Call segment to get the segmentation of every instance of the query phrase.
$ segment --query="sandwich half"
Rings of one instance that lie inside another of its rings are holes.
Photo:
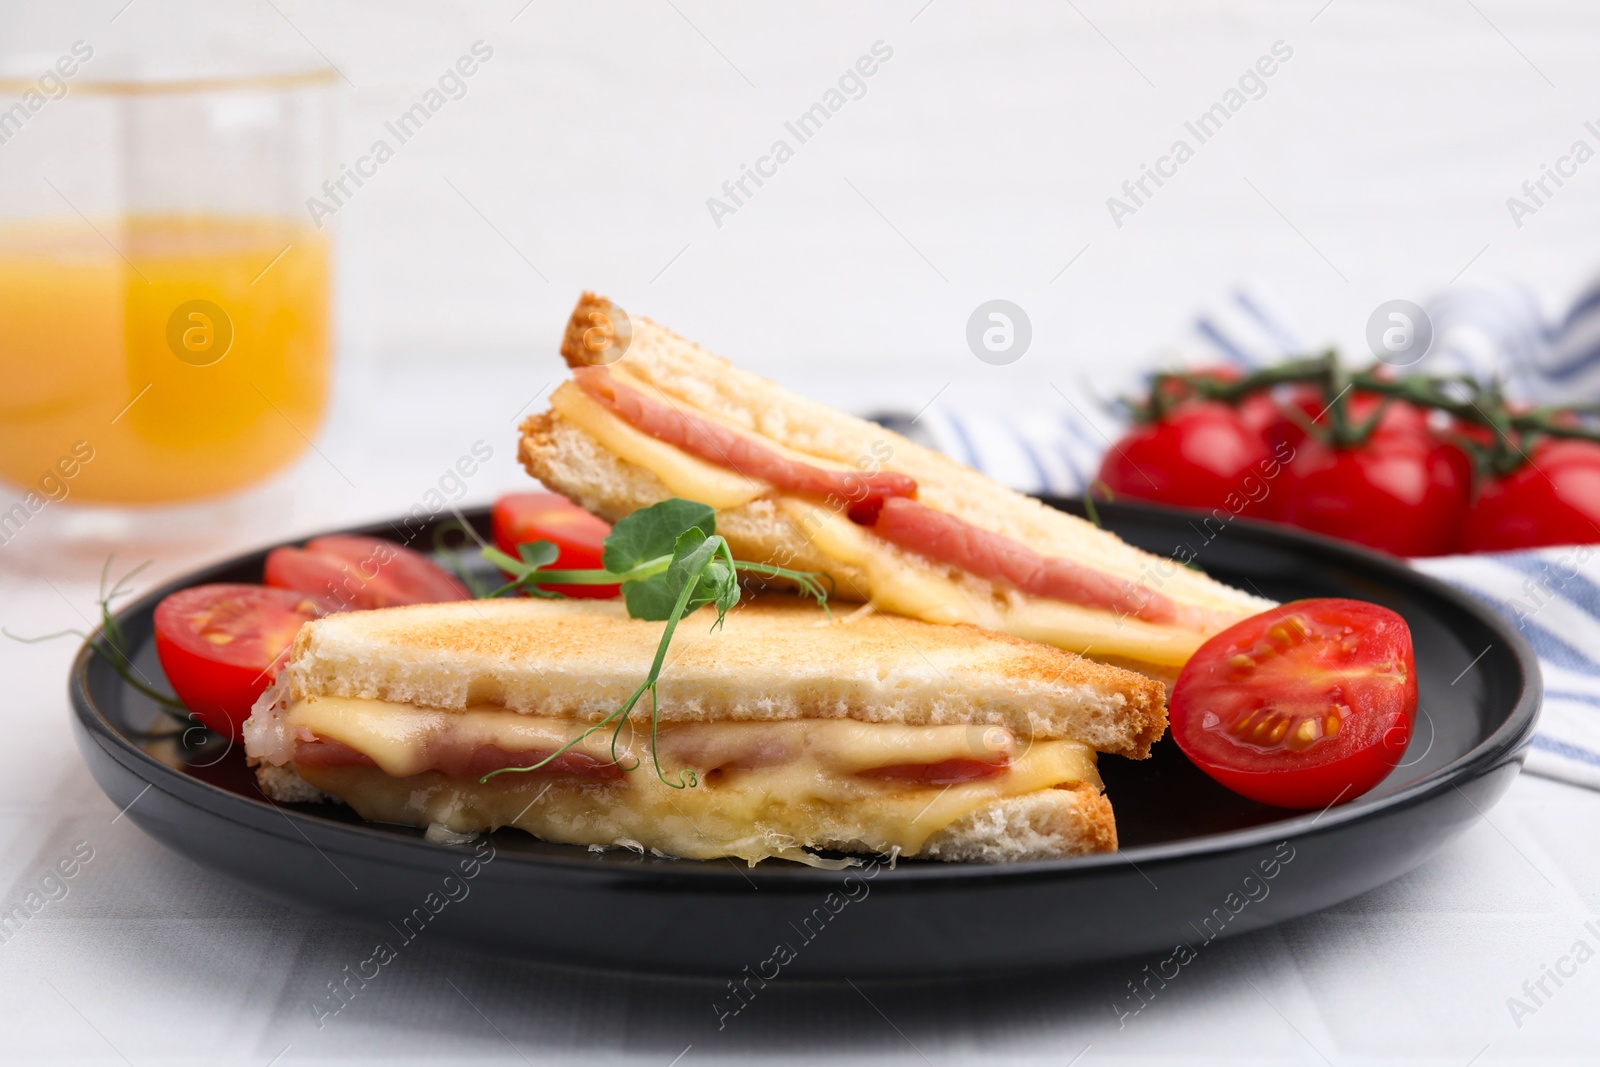
[[[509,599],[401,607],[328,616],[301,628],[284,669],[244,725],[246,752],[264,792],[280,801],[342,800],[367,820],[471,833],[513,825],[551,842],[634,848],[682,858],[788,859],[817,864],[816,849],[986,862],[1046,858],[1116,849],[1116,828],[1095,767],[1097,751],[1142,758],[1166,727],[1164,688],[1144,676],[1040,645],[963,626],[941,626],[874,613],[830,620],[816,606],[785,595],[743,601],[713,634],[714,609],[692,613],[679,625],[660,681],[654,747],[649,699],[640,701],[615,738],[609,725],[533,771],[490,772],[538,764],[618,708],[646,676],[662,624],[632,619],[616,601]]]
[[[927,622],[969,624],[1078,652],[1168,681],[1206,637],[1272,605],[1174,561],[1135,549],[1105,530],[1030,498],[884,428],[784,390],[643,318],[629,318],[603,297],[585,293],[572,314],[560,351],[574,375],[552,393],[550,409],[524,421],[519,452],[526,469],[543,483],[609,522],[674,495],[715,507],[717,528],[738,558],[828,574],[838,596]]]

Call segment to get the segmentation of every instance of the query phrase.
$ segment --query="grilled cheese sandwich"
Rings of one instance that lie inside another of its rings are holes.
[[[817,849],[963,860],[1043,858],[1115,848],[1115,824],[1096,770],[1097,750],[1141,758],[1165,729],[1164,690],[1150,679],[1060,651],[964,626],[942,626],[878,615],[830,621],[814,606],[786,597],[764,597],[738,605],[715,634],[709,607],[683,620],[660,684],[654,738],[647,701],[639,705],[614,738],[610,726],[562,749],[619,705],[646,671],[660,625],[629,618],[619,602],[523,599],[416,606],[330,616],[304,626],[277,681],[259,701],[245,727],[246,750],[264,790],[277,800],[343,800],[368,820],[471,833],[511,825],[553,842],[646,849],[681,858],[785,859],[826,864]],[[531,765],[558,753],[538,771],[491,772]]]
[[[841,598],[866,601],[880,609],[935,623],[964,623],[1054,645],[1169,680],[1206,637],[1272,605],[1172,561],[1134,549],[1106,531],[999,485],[984,476],[889,431],[794,394],[724,361],[644,318],[630,318],[625,351],[608,347],[620,333],[594,330],[595,321],[622,314],[605,299],[585,293],[573,314],[561,351],[576,377],[554,390],[550,408],[523,423],[520,458],[534,477],[610,522],[673,495],[698,500],[717,508],[717,526],[739,558],[828,574]],[[838,491],[800,491],[755,473],[756,469],[781,478],[790,470]],[[892,476],[913,484],[914,490],[879,489],[872,480]],[[1064,573],[1064,581],[1033,580]]]

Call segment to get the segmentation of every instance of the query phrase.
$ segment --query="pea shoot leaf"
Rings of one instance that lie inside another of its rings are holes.
[[[522,562],[533,568],[539,568],[547,566],[555,561],[559,555],[559,549],[553,542],[546,540],[541,540],[535,542],[519,544],[516,550]]]
[[[552,599],[564,598],[564,594],[544,588],[527,579],[532,572],[549,565],[554,562],[559,555],[559,549],[553,542],[543,540],[535,542],[527,543],[517,545],[517,553],[527,570],[519,573],[518,577],[524,579],[519,587],[532,597]]]
[[[732,571],[716,558],[722,543],[721,538],[709,538],[699,526],[691,526],[676,537],[671,549],[672,559],[666,570],[652,577],[624,583],[623,592],[630,616],[651,621],[668,621],[686,586],[693,582],[694,587],[685,609],[686,614],[705,604],[726,600],[729,586],[736,601],[738,584],[732,579]]]
[[[715,534],[715,511],[708,505],[678,498],[672,498],[635,512],[616,523],[604,544],[602,563],[606,570],[619,575],[624,574],[641,564],[674,554],[679,536],[692,528],[699,530],[703,540]],[[661,614],[652,618],[666,618]]]

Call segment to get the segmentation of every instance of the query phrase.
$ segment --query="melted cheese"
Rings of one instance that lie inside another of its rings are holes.
[[[1001,598],[978,595],[944,573],[908,562],[847,517],[800,499],[786,498],[780,504],[824,553],[866,571],[872,603],[883,609],[936,623],[967,623],[1085,654],[1124,657],[1152,664],[1181,666],[1205,638],[1203,633],[1148,622],[1074,604],[1013,593]]]
[[[699,785],[676,790],[657,779],[646,729],[618,742],[622,765],[640,764],[618,779],[598,781],[557,774],[503,774],[482,783],[426,771],[428,746],[441,743],[492,743],[510,751],[558,747],[580,730],[582,724],[488,708],[448,712],[374,700],[320,698],[295,703],[281,714],[292,735],[341,741],[373,759],[379,767],[295,767],[305,781],[344,800],[369,820],[471,831],[510,825],[563,844],[637,845],[684,858],[803,858],[805,845],[844,845],[914,856],[935,832],[988,803],[1058,786],[1100,785],[1092,749],[1072,741],[1039,742],[1022,751],[1007,730],[993,726],[912,727],[841,720],[665,724],[659,729],[658,748],[669,781],[681,769],[695,771]],[[862,776],[857,772],[878,767],[1009,757],[1005,772],[991,778],[940,786]],[[586,752],[609,759],[609,729],[584,742]]]
[[[1124,659],[1158,667],[1181,667],[1209,634],[1232,621],[1227,617],[1201,628],[1163,626],[1093,608],[1013,592],[997,596],[978,595],[941,571],[910,563],[865,528],[813,501],[782,495],[774,497],[803,533],[828,555],[861,569],[869,576],[865,594],[880,609],[936,623],[966,623],[1088,655]],[[674,493],[722,509],[737,507],[772,491],[771,486],[742,477],[640,432],[587,396],[569,381],[552,395],[553,408],[622,459],[651,471]],[[829,464],[763,440],[763,445],[821,466]]]
[[[631,426],[588,396],[572,380],[562,384],[551,396],[551,406],[561,416],[598,441],[616,457],[654,473],[675,496],[698,501],[719,509],[734,508],[772,491],[767,483],[748,478],[684,452]]]

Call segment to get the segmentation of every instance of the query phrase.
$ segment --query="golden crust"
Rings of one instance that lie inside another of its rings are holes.
[[[1161,591],[1180,603],[1240,618],[1271,607],[1270,603],[1128,545],[1110,532],[1001,485],[981,473],[880,426],[789,391],[706,350],[644,317],[622,315],[609,299],[585,291],[575,307],[564,334],[561,353],[570,367],[590,362],[612,363],[671,399],[737,427],[745,427],[787,448],[857,469],[879,464],[917,479],[921,501],[979,527],[1020,541],[1043,553],[1063,556],[1120,578],[1146,583],[1153,572],[1161,575]],[[627,338],[623,355],[603,345],[607,331]]]
[[[1165,690],[1157,681],[1057,649],[964,625],[938,625],[878,613],[830,623],[816,606],[794,597],[771,595],[743,600],[712,633],[713,610],[705,607],[679,624],[659,686],[661,721],[770,720],[842,718],[913,725],[1004,725],[1021,738],[1077,740],[1102,751],[1142,758],[1166,729]],[[451,709],[487,703],[526,713],[599,720],[623,702],[647,673],[661,634],[661,624],[631,618],[618,601],[508,599],[411,606],[333,615],[304,625],[279,680],[279,700],[338,695]]]
[[[585,290],[576,304],[564,331],[560,352],[570,368],[610,362],[614,355],[614,347],[626,344],[628,328],[616,315],[615,304],[606,298]]]
[[[1089,783],[1079,783],[998,801],[960,818],[931,837],[919,855],[946,861],[1003,862],[1044,859],[1117,850],[1118,843],[1112,806],[1100,788]]]

